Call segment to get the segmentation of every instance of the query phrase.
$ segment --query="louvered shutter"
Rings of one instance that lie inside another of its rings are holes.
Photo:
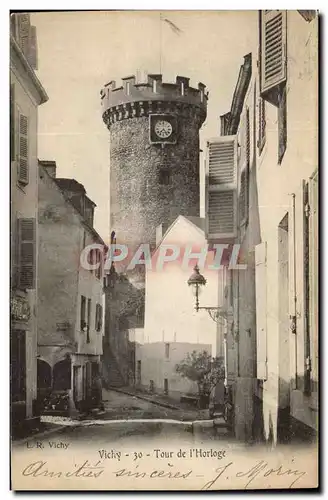
[[[23,289],[31,289],[35,288],[35,264],[36,242],[36,220],[33,218],[24,218],[18,219],[19,229],[19,287]]]
[[[15,145],[16,141],[15,140],[15,85],[11,83],[10,90],[10,153],[11,161],[15,161]]]
[[[265,104],[265,100],[260,97],[259,99],[258,106],[258,140],[257,145],[259,149],[259,154],[261,154],[261,152],[265,143],[266,137],[266,121]]]
[[[286,57],[286,11],[271,10],[261,12],[261,91],[265,92],[285,81],[287,72],[286,65],[287,58]]]
[[[257,344],[257,378],[261,380],[267,380],[267,273],[266,250],[266,242],[263,242],[255,247],[256,281],[256,322]]]
[[[210,140],[207,144],[206,175],[206,236],[209,241],[218,241],[235,237],[237,232],[237,143],[236,136],[225,136]]]
[[[18,181],[24,184],[28,184],[29,178],[28,153],[28,145],[29,147],[28,138],[28,118],[19,112],[19,150],[18,173]]]
[[[244,168],[241,172],[239,186],[240,184],[239,199],[239,218],[240,224],[244,224],[246,217],[246,193],[247,187],[246,168]]]
[[[19,265],[20,243],[20,238],[19,219],[14,220],[16,221],[12,220],[11,231],[12,231],[11,240],[12,247],[11,258],[11,287],[16,288],[19,284]]]

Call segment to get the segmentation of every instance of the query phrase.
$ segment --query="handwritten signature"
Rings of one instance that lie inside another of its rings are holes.
[[[285,468],[281,465],[275,468],[271,468],[268,462],[261,460],[252,467],[245,472],[243,471],[239,471],[235,473],[234,477],[239,478],[243,478],[248,479],[244,486],[244,489],[247,489],[255,479],[260,477],[287,476],[291,476],[292,480],[287,487],[290,488],[303,476],[307,473],[296,469]],[[227,472],[229,468],[233,465],[233,461],[228,463],[216,469],[217,475],[211,480],[206,483],[201,489],[204,490],[208,490],[212,488],[223,474]]]
[[[292,488],[307,472],[293,468],[289,468],[282,465],[272,468],[265,460],[260,460],[253,466],[245,471],[233,471],[234,462],[229,462],[215,469],[215,476],[204,484],[200,490],[207,490],[214,489],[215,485],[217,490],[220,482],[230,478],[245,478],[245,483],[241,486],[245,489],[252,485],[254,479],[267,478],[271,478],[284,476],[290,480],[285,488]],[[75,464],[73,470],[67,471],[55,471],[50,469],[46,461],[37,461],[29,464],[22,470],[22,475],[36,478],[41,476],[51,478],[85,478],[98,479],[104,472],[107,468],[99,461],[93,464],[87,460],[79,465]],[[196,475],[191,468],[183,472],[175,469],[173,465],[168,463],[168,469],[153,469],[149,471],[140,469],[138,464],[132,471],[128,468],[123,468],[113,471],[112,474],[117,478],[132,478],[140,480],[147,478],[152,479],[186,480],[192,478],[198,478],[203,476]]]

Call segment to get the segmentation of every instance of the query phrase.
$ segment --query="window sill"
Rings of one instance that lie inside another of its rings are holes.
[[[12,292],[12,294],[14,294],[23,298],[26,298],[28,294],[27,295],[27,290],[19,287],[20,286],[13,286],[11,290]]]

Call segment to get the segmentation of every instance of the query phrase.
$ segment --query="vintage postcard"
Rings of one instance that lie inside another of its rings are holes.
[[[11,296],[11,485],[13,490],[188,490],[201,491],[318,488],[319,359],[318,354],[318,12],[313,10],[177,11],[124,11],[10,12]]]

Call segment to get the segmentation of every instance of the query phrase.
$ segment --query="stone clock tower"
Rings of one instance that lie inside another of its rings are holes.
[[[178,76],[175,83],[162,83],[162,75],[150,74],[146,83],[137,83],[134,76],[123,78],[123,84],[117,87],[114,81],[108,82],[101,92],[103,119],[110,132],[110,198],[111,230],[115,231],[118,243],[127,243],[132,250],[141,243],[155,244],[156,228],[162,222],[164,231],[179,215],[199,216],[199,130],[206,117],[207,99],[204,85],[200,82],[197,89],[190,87],[188,78]]]
[[[156,239],[156,229],[161,223],[163,232],[180,215],[199,216],[199,130],[206,118],[207,98],[204,85],[199,83],[197,89],[190,87],[188,78],[177,77],[175,83],[162,83],[162,75],[148,75],[147,82],[137,83],[134,76],[124,78],[119,87],[112,80],[101,90],[102,116],[110,134],[110,230],[115,232],[117,244],[127,244],[131,255],[142,244],[149,244],[154,247]],[[131,272],[117,274],[113,268],[107,277],[105,291],[105,335],[103,339],[103,384],[121,386],[133,383],[136,370],[134,348],[135,344],[130,339],[131,329],[144,327],[145,289],[144,265]]]

